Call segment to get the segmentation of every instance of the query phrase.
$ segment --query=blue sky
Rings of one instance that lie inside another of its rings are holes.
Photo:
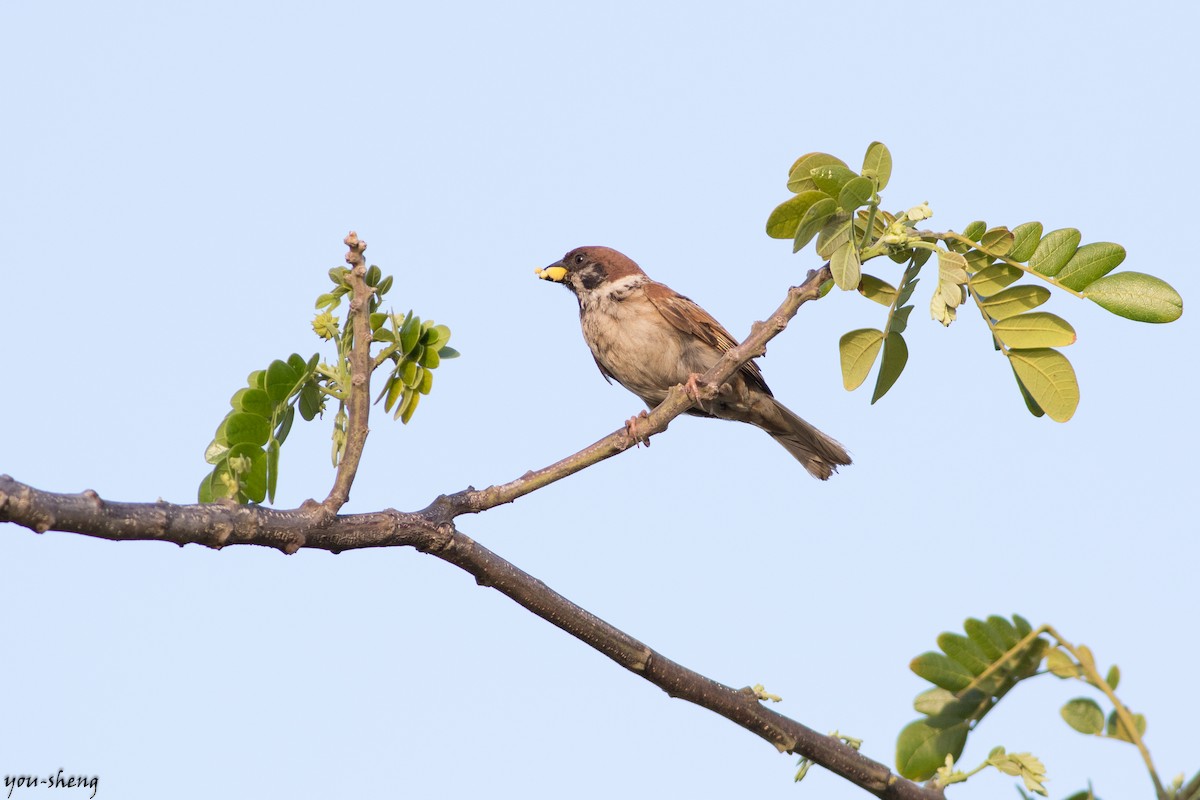
[[[463,357],[440,368],[434,392],[407,428],[377,415],[348,511],[422,507],[439,493],[508,480],[592,443],[639,409],[637,398],[601,380],[580,337],[573,299],[532,274],[578,244],[613,245],[744,336],[817,261],[762,233],[795,156],[822,149],[856,163],[870,140],[886,141],[896,161],[884,205],[897,210],[929,200],[936,229],[1035,220],[1127,246],[1124,267],[1168,279],[1190,304],[1198,295],[1189,212],[1195,146],[1196,8],[1188,4],[947,4],[343,4],[215,3],[183,8],[169,4],[11,3],[0,14],[4,153],[0,163],[0,282],[7,298],[0,470],[39,488],[129,500],[193,501],[205,447],[247,373],[291,352],[314,353],[310,309],[352,228],[369,243],[368,259],[396,277],[393,303],[450,326]],[[1192,309],[1171,326],[1138,325],[1066,296],[1050,302],[1080,333],[1069,353],[1083,388],[1078,414],[1065,426],[1030,417],[973,313],[946,331],[926,318],[922,285],[909,331],[910,367],[884,401],[842,390],[835,344],[843,331],[882,323],[880,307],[840,292],[805,308],[761,364],[778,397],[849,447],[857,463],[826,484],[813,481],[769,438],[743,425],[682,419],[654,442],[506,507],[460,521],[462,530],[590,610],[686,665],[733,686],[761,683],[786,700],[778,709],[817,729],[860,736],[867,754],[887,763],[922,685],[906,664],[969,616],[1022,612],[1122,666],[1121,697],[1150,720],[1147,739],[1164,778],[1199,769],[1194,744],[1197,523]],[[69,771],[100,776],[98,798],[535,796],[864,797],[860,791],[818,769],[795,788],[794,761],[737,727],[655,689],[442,562],[408,550],[301,554],[112,542],[5,526],[0,534],[4,775]],[[1084,739],[1059,720],[1058,706],[1086,691],[1045,677],[1019,688],[975,733],[963,763],[974,765],[996,744],[1041,756],[1059,798],[1093,781],[1101,797],[1147,797],[1153,791],[1132,746]],[[326,427],[297,427],[285,447],[278,507],[325,495],[332,480]],[[993,774],[959,791],[989,796],[1013,791]]]

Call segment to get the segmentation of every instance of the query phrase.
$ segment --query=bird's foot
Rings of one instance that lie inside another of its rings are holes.
[[[702,376],[700,373],[689,373],[689,376],[683,385],[684,391],[688,398],[692,400],[697,407],[703,410],[707,399],[702,394],[706,391],[699,386],[699,381]]]
[[[638,414],[630,418],[625,424],[626,431],[628,435],[636,445],[645,444],[646,448],[650,446],[650,438],[648,434],[643,434],[639,429],[644,422],[648,419],[648,412],[645,409]]]

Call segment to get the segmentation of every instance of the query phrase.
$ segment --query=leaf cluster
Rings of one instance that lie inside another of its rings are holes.
[[[938,635],[937,642],[941,652],[927,652],[913,659],[909,668],[934,686],[917,696],[913,707],[924,716],[904,728],[898,738],[896,761],[900,774],[914,780],[924,780],[933,776],[949,755],[956,762],[966,744],[968,733],[1018,682],[1035,674],[1050,643],[1038,635],[1023,617],[1014,614],[1011,621],[1001,616],[990,616],[986,620],[968,619],[964,624],[966,635],[948,632]]]
[[[273,499],[277,484],[280,449],[291,429],[298,405],[304,420],[311,420],[320,410],[322,401],[314,379],[318,360],[317,353],[307,360],[293,353],[286,361],[275,360],[264,370],[256,370],[248,375],[247,386],[236,391],[230,400],[231,410],[222,421],[205,453],[205,460],[214,467],[202,480],[198,492],[199,502],[210,502],[222,498],[230,498],[240,503],[261,502],[268,497]]]
[[[936,777],[942,786],[961,781],[989,766],[1022,778],[1026,789],[1044,795],[1045,770],[1041,762],[1030,754],[1006,754],[1003,747],[994,748],[985,762],[970,772],[955,771],[954,764],[962,754],[969,734],[995,705],[1019,682],[1048,673],[1064,680],[1076,679],[1099,691],[1111,706],[1107,716],[1098,701],[1087,696],[1070,699],[1059,712],[1070,727],[1082,733],[1134,744],[1140,751],[1162,800],[1200,797],[1200,774],[1185,788],[1181,776],[1172,787],[1163,787],[1142,740],[1146,727],[1145,716],[1131,712],[1115,695],[1122,674],[1115,664],[1102,676],[1091,651],[1086,645],[1072,645],[1047,624],[1034,629],[1021,615],[1009,619],[993,615],[983,620],[972,618],[964,622],[965,635],[948,631],[937,636],[938,651],[927,652],[913,659],[909,668],[934,686],[915,697],[914,706],[923,716],[904,728],[898,738],[896,762],[900,774],[915,781]],[[1072,797],[1091,797],[1091,789]]]
[[[353,388],[350,354],[355,342],[351,315],[344,322],[332,314],[352,291],[350,268],[338,266],[328,271],[333,288],[316,299],[317,314],[311,324],[317,336],[333,345],[337,354],[328,362],[321,361],[318,353],[308,359],[296,354],[251,373],[245,386],[231,397],[231,410],[220,425],[204,456],[214,469],[203,478],[198,494],[200,503],[227,498],[239,503],[273,501],[277,484],[280,449],[291,429],[297,409],[306,422],[324,414],[329,398],[338,401],[332,432],[332,460],[336,466],[346,446],[348,417],[346,405]],[[373,264],[363,277],[369,293],[367,312],[370,316],[371,345],[379,345],[378,352],[372,355],[372,369],[390,367],[379,399],[404,423],[411,421],[420,395],[428,395],[433,387],[432,373],[444,359],[456,358],[459,352],[448,346],[451,334],[449,327],[422,320],[410,311],[404,316],[378,310],[394,281]]]
[[[1109,311],[1132,320],[1159,323],[1174,321],[1182,314],[1182,298],[1165,281],[1137,272],[1112,273],[1126,258],[1123,246],[1106,242],[1083,244],[1078,229],[1066,228],[1044,234],[1041,222],[1026,222],[1011,229],[973,221],[960,232],[919,230],[916,225],[933,215],[926,203],[895,215],[880,208],[880,194],[890,179],[893,158],[881,142],[872,142],[857,173],[835,156],[819,152],[802,155],[790,168],[787,186],[795,195],[778,206],[769,216],[765,229],[770,237],[791,239],[796,252],[815,239],[817,255],[829,261],[834,284],[844,290],[854,290],[889,309],[883,329],[867,328],[850,331],[839,342],[844,387],[853,391],[864,382],[877,360],[880,365],[871,402],[876,402],[896,383],[908,360],[908,348],[903,335],[912,306],[908,304],[919,273],[933,252],[937,254],[937,281],[929,300],[931,317],[946,326],[957,320],[957,309],[970,299],[977,306],[996,350],[1007,358],[1030,413],[1063,422],[1073,415],[1080,398],[1074,367],[1057,348],[1072,344],[1077,337],[1072,326],[1060,316],[1036,309],[1051,297],[1051,287],[1090,300]],[[861,272],[864,262],[885,256],[906,266],[896,286],[881,278]],[[1017,283],[1026,277],[1047,285]]]

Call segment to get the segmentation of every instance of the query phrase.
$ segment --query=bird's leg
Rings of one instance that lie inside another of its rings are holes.
[[[630,418],[625,424],[626,432],[636,445],[640,445],[644,443],[646,447],[650,447],[650,439],[649,435],[644,435],[639,431],[639,427],[648,417],[648,412],[643,409],[640,413]]]
[[[696,405],[700,409],[704,410],[704,399],[701,395],[702,391],[697,381],[703,376],[699,373],[689,373],[688,378],[683,385],[685,393]]]

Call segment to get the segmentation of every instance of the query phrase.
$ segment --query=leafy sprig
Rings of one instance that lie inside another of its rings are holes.
[[[934,686],[918,695],[913,706],[923,717],[907,725],[898,737],[896,762],[900,774],[915,781],[936,777],[941,786],[962,781],[988,766],[1022,778],[1026,789],[1044,795],[1045,770],[1040,761],[1028,753],[1007,755],[1002,747],[993,749],[985,763],[967,773],[953,769],[962,753],[969,735],[993,707],[1017,684],[1032,677],[1049,674],[1064,680],[1076,679],[1099,692],[1111,707],[1106,716],[1099,702],[1089,696],[1070,699],[1059,712],[1070,727],[1085,734],[1131,743],[1137,748],[1152,779],[1159,800],[1194,800],[1200,796],[1200,774],[1185,787],[1181,776],[1167,787],[1161,782],[1144,741],[1146,718],[1130,710],[1115,694],[1121,675],[1115,664],[1102,674],[1089,647],[1070,643],[1048,624],[1035,629],[1019,614],[1009,619],[993,615],[983,620],[971,618],[964,622],[965,635],[946,631],[936,638],[940,652],[930,651],[914,658],[909,668]],[[1076,796],[1090,796],[1090,789]]]
[[[337,401],[332,434],[332,462],[338,465],[347,444],[347,402],[353,389],[350,355],[355,336],[349,316],[343,323],[333,313],[351,292],[350,269],[339,266],[328,271],[334,289],[318,296],[312,328],[318,337],[333,344],[337,355],[329,362],[320,361],[319,353],[306,359],[296,353],[250,374],[247,387],[238,390],[231,399],[231,411],[226,415],[204,455],[213,468],[202,480],[197,497],[201,503],[227,498],[239,503],[273,501],[278,480],[280,450],[289,433],[297,410],[306,422],[323,414],[330,399]],[[428,395],[433,387],[433,372],[443,360],[457,357],[459,353],[449,346],[450,328],[415,316],[380,312],[381,301],[393,285],[393,276],[384,276],[377,265],[366,270],[372,346],[379,343],[379,352],[373,356],[373,368],[391,367],[380,394],[387,411],[395,410],[395,417],[407,424],[415,412],[420,395]]]
[[[1036,309],[1052,296],[1048,286],[1091,301],[1113,313],[1136,321],[1162,323],[1175,320],[1182,314],[1182,299],[1167,282],[1139,272],[1113,272],[1126,258],[1123,246],[1105,241],[1081,245],[1081,232],[1069,227],[1044,234],[1041,222],[1026,222],[1011,229],[973,221],[960,232],[921,230],[916,226],[933,215],[927,203],[895,215],[882,209],[880,193],[891,179],[892,157],[882,142],[872,142],[857,173],[835,156],[815,152],[799,157],[789,172],[788,187],[795,195],[778,206],[767,219],[766,232],[772,237],[792,240],[795,253],[815,239],[817,255],[829,261],[834,284],[844,290],[855,290],[890,309],[883,330],[868,328],[849,331],[839,342],[844,386],[851,391],[863,383],[877,360],[881,361],[871,402],[876,402],[895,384],[907,362],[908,348],[903,335],[912,306],[906,305],[921,269],[934,252],[937,256],[937,283],[929,299],[931,317],[947,326],[956,320],[958,308],[970,299],[978,307],[996,349],[1007,358],[1030,413],[1065,423],[1074,413],[1080,398],[1074,367],[1058,349],[1076,341],[1075,329],[1062,317]],[[897,289],[881,278],[861,272],[865,262],[884,256],[907,266]],[[1027,277],[1048,285],[1017,283]]]

